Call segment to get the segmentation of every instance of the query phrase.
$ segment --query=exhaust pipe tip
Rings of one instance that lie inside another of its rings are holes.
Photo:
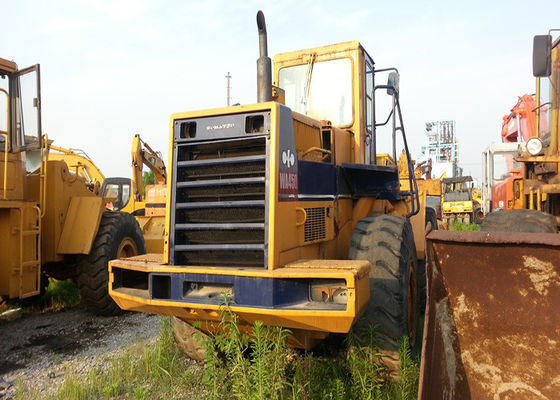
[[[271,70],[272,66],[271,60],[268,56],[267,43],[267,34],[264,13],[260,10],[259,10],[256,17],[259,37],[259,50],[260,56],[257,62],[257,102],[263,102],[272,101],[272,74]]]
[[[259,35],[262,33],[266,35],[266,26],[264,14],[261,10],[259,10],[256,17],[257,21],[257,25],[259,33]]]

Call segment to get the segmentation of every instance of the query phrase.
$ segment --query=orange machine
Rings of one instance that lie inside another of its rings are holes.
[[[519,190],[514,187],[515,179],[521,178],[522,172],[520,164],[514,161],[515,154],[510,154],[505,154],[501,153],[493,162],[501,165],[495,165],[494,172],[495,178],[502,181],[492,186],[491,191],[491,210],[508,209],[519,209],[524,208],[521,201],[514,201],[514,197],[519,199],[520,196],[515,196],[515,190]],[[525,94],[519,97],[518,101],[508,114],[503,117],[501,136],[503,143],[525,143],[536,131],[536,123],[537,119],[536,114],[537,103],[534,95]],[[542,117],[547,114],[541,111],[541,126],[546,123],[546,119]]]

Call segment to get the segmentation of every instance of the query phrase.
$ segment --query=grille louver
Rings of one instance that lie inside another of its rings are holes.
[[[173,263],[183,265],[234,266],[265,267],[265,234],[266,166],[267,152],[266,136],[253,136],[240,138],[220,139],[213,141],[177,143],[176,152],[176,192],[174,197],[175,207],[172,224],[174,231],[174,242],[172,246]]]
[[[306,221],[304,225],[304,242],[310,242],[325,239],[326,237],[326,229],[325,222],[326,212],[326,208],[322,207],[316,208],[305,208],[306,216]]]

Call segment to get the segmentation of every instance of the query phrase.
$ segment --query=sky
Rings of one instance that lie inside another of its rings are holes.
[[[20,68],[39,63],[41,67],[43,130],[59,146],[84,150],[107,176],[131,176],[131,141],[136,132],[167,160],[169,118],[172,113],[221,107],[226,105],[226,73],[232,74],[231,93],[233,103],[250,104],[256,102],[256,60],[258,56],[258,39],[255,17],[259,8],[265,13],[267,27],[269,55],[358,39],[373,58],[377,68],[394,66],[400,70],[400,97],[409,147],[413,158],[418,158],[425,139],[425,122],[441,120],[456,120],[460,158],[465,174],[480,176],[481,151],[493,142],[499,142],[502,118],[516,104],[518,96],[536,91],[532,74],[532,37],[537,34],[546,34],[550,28],[560,28],[560,1],[540,1],[540,11],[526,1],[322,1],[316,0],[250,1],[150,1],[146,0],[18,1],[0,0],[0,57],[15,60]]]

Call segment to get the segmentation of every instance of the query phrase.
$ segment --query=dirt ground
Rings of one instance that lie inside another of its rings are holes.
[[[27,314],[16,320],[10,321],[0,321],[0,399],[5,400],[14,398],[18,380],[43,394],[54,393],[69,372],[78,375],[87,374],[93,367],[103,369],[109,365],[111,360],[125,348],[139,341],[145,341],[147,346],[154,343],[159,334],[161,317],[140,313],[129,313],[116,317],[97,317],[80,306],[56,312]]]

